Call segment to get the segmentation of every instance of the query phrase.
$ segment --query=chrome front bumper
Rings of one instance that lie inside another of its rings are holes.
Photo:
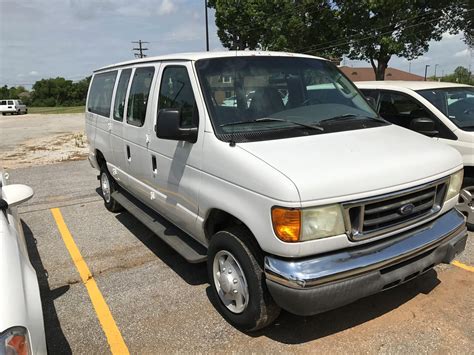
[[[387,238],[387,239],[337,252],[304,259],[285,259],[272,256],[265,257],[265,272],[267,285],[273,297],[278,304],[293,313],[305,315],[314,314],[349,303],[355,300],[397,285],[419,275],[440,263],[448,263],[464,249],[467,237],[464,215],[453,209],[433,221],[407,232]]]

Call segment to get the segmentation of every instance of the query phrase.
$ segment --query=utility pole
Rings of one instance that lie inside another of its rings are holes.
[[[428,80],[427,79],[427,70],[429,66],[430,68],[430,65],[425,65],[425,68],[424,81]]]
[[[144,53],[144,51],[148,50],[148,48],[145,48],[141,45],[146,44],[150,42],[147,42],[139,40],[140,41],[133,41],[130,43],[134,43],[138,44],[138,47],[131,49],[134,51],[138,51],[138,53],[134,53],[134,54],[136,58],[143,58],[147,56]]]
[[[435,64],[434,77],[436,82],[437,76],[437,66],[439,66],[439,64]]]
[[[204,1],[205,7],[205,21],[206,39],[206,51],[209,51],[209,40],[208,23],[208,4],[207,0]]]

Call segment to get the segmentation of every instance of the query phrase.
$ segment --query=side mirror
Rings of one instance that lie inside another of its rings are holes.
[[[410,123],[410,129],[411,129],[419,133],[426,135],[430,137],[434,137],[440,133],[436,130],[436,128],[435,124],[433,120],[429,118],[414,118]]]
[[[33,197],[34,193],[32,188],[26,185],[16,184],[8,185],[2,187],[2,199],[4,203],[1,204],[3,208],[10,207],[14,207],[28,200]],[[6,202],[7,206],[3,206]]]
[[[198,131],[197,127],[181,128],[180,125],[182,115],[181,110],[175,109],[163,109],[159,111],[157,120],[156,131],[157,137],[160,138],[169,140],[186,141],[191,143],[195,143],[197,141]]]

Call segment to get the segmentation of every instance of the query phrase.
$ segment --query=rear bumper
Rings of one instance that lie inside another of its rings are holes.
[[[269,256],[265,257],[265,270],[267,287],[278,305],[292,313],[300,315],[312,315],[336,308],[403,283],[427,271],[439,263],[448,263],[465,248],[467,233],[464,216],[453,209],[435,220],[415,229],[384,240],[365,245],[315,257],[300,259],[285,259]]]

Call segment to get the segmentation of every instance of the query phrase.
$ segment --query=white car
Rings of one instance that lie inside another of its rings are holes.
[[[105,207],[111,211],[126,209],[190,262],[207,262],[209,280],[217,309],[234,326],[247,331],[259,329],[274,321],[282,308],[299,315],[311,315],[335,308],[410,280],[440,263],[448,263],[465,248],[467,233],[464,216],[455,209],[463,176],[461,156],[456,150],[382,120],[351,82],[329,61],[308,55],[269,52],[229,51],[181,54],[147,58],[106,66],[94,72],[86,105],[86,129],[90,144],[89,161],[97,169]],[[219,106],[220,99],[230,91],[237,95],[236,106]],[[246,94],[254,91],[250,104]],[[229,77],[224,88],[221,79]]]
[[[14,99],[9,99],[5,100],[0,100],[0,111],[2,115],[11,114],[27,114],[28,112],[27,106],[20,100]]]
[[[463,189],[460,195],[460,202],[457,208],[466,215],[468,228],[474,231],[474,86],[453,83],[424,81],[374,81],[372,82],[355,82],[356,86],[374,103],[375,107],[381,116],[390,122],[418,132],[432,138],[436,141],[450,146],[459,151],[462,156],[464,165],[464,174]]]
[[[30,262],[20,220],[17,214],[17,206],[33,196],[33,190],[25,185],[7,185],[4,173],[0,172],[0,294],[0,354],[47,354],[41,299],[36,272]]]

